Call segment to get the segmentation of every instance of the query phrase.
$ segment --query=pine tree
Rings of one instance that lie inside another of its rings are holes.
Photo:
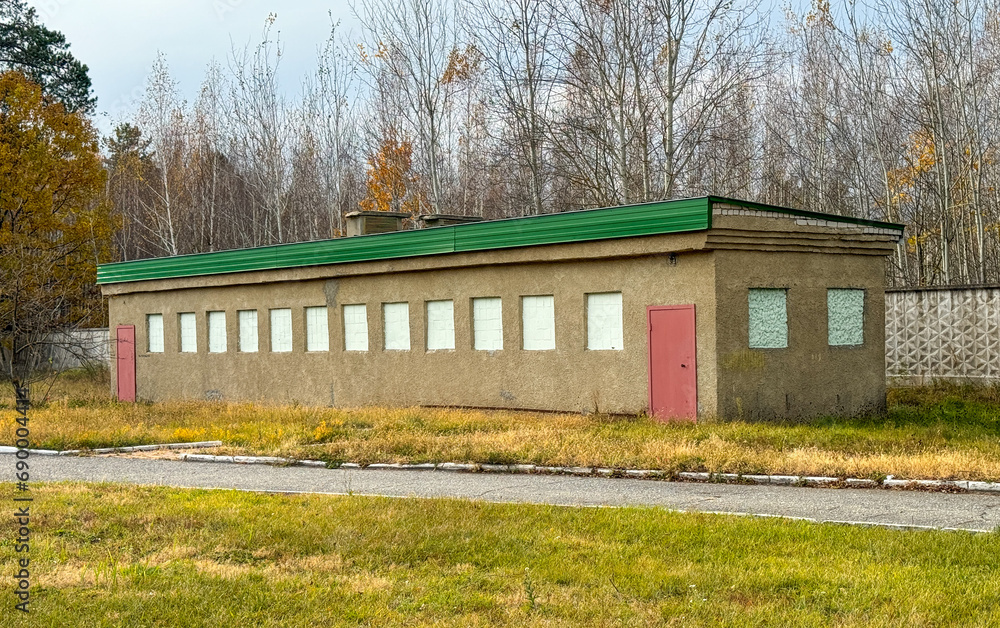
[[[97,98],[93,95],[87,67],[73,56],[63,34],[49,29],[38,22],[35,9],[27,6],[22,0],[0,0],[0,70],[17,70],[41,86],[44,94],[63,103],[67,110],[93,113]]]

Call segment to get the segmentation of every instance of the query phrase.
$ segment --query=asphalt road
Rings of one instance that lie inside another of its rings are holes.
[[[220,488],[260,491],[371,495],[398,497],[447,497],[500,502],[516,502],[578,506],[656,506],[677,510],[806,518],[822,522],[848,522],[880,525],[949,528],[988,531],[1000,526],[1000,495],[955,494],[877,489],[828,489],[782,486],[734,485],[588,477],[512,474],[461,473],[440,471],[353,470],[194,462],[113,457],[32,456],[32,481],[103,481],[179,487]],[[13,469],[13,455],[1,454],[0,467]]]

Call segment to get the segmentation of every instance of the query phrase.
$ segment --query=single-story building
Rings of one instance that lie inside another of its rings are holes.
[[[107,264],[98,268],[98,282],[108,299],[113,349],[113,384],[121,400],[211,399],[260,400],[331,406],[455,406],[631,414],[647,412],[665,418],[723,417],[756,419],[878,412],[885,407],[884,298],[885,259],[902,235],[902,225],[801,211],[718,197],[697,198],[363,235],[328,240]]]

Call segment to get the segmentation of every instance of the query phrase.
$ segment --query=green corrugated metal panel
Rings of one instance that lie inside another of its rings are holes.
[[[455,231],[455,251],[469,251],[617,238],[708,229],[708,202],[706,198],[698,198],[575,212],[536,216],[529,219],[514,219],[493,221],[464,225]]]
[[[449,227],[431,230],[398,232],[311,242],[306,242],[255,248],[141,260],[102,265],[98,269],[98,284],[251,271],[396,258],[454,252],[454,236]]]
[[[203,254],[167,257],[99,265],[97,272],[97,284],[134,281],[167,277],[177,277],[224,272],[235,272],[273,267],[274,252],[275,246],[241,250],[223,251]]]
[[[183,277],[421,256],[446,253],[650,235],[707,229],[709,222],[708,198],[699,198],[491,221],[408,231],[227,251],[141,260],[101,265],[98,269],[98,284],[105,284],[155,279]]]
[[[473,251],[696,231],[711,228],[711,204],[722,203],[801,216],[831,219],[878,227],[903,230],[901,225],[807,212],[718,197],[695,198],[465,224],[417,230],[181,256],[140,260],[101,265],[98,269],[98,284],[287,268],[400,258],[468,251]]]
[[[386,259],[449,253],[454,251],[454,234],[451,227],[435,229],[405,231],[286,245],[276,250],[273,268],[282,268]]]

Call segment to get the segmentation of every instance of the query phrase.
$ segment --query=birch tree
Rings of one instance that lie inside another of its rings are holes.
[[[357,113],[352,98],[359,87],[358,80],[359,63],[357,57],[345,44],[341,38],[338,24],[334,23],[327,39],[319,53],[318,67],[313,84],[308,89],[309,98],[307,119],[317,138],[325,198],[324,203],[330,226],[329,237],[344,235],[343,214],[352,209],[350,201],[359,202],[350,192],[350,179],[357,166],[358,135],[357,124]]]
[[[289,145],[292,127],[286,102],[278,83],[278,68],[282,55],[281,41],[276,37],[271,39],[276,16],[272,14],[267,20],[262,39],[251,51],[249,47],[233,52],[230,61],[232,80],[229,101],[229,138],[230,149],[248,180],[252,200],[245,225],[257,227],[246,231],[243,239],[253,246],[285,242],[287,237],[286,228],[288,209],[286,203],[290,174]]]
[[[769,71],[775,56],[764,11],[758,2],[736,2],[729,0],[652,0],[652,19],[657,25],[655,80],[660,128],[660,156],[662,160],[662,189],[659,196],[666,198],[674,197],[676,182],[708,130],[706,123],[719,108],[725,107],[744,85],[755,83]]]
[[[181,231],[185,219],[182,198],[185,181],[186,131],[182,106],[179,101],[177,83],[170,74],[165,57],[159,53],[147,81],[145,95],[136,114],[136,122],[147,138],[149,168],[141,176],[148,195],[140,203],[141,215],[135,222],[137,235],[154,251],[159,251],[166,255],[177,255],[181,253]]]
[[[365,67],[384,66],[397,80],[408,117],[408,129],[416,138],[428,188],[428,198],[433,213],[441,213],[444,194],[444,150],[443,146],[444,124],[449,105],[449,90],[442,80],[448,67],[449,55],[457,46],[457,24],[454,5],[448,0],[370,0],[354,10],[378,53],[377,63]]]
[[[510,134],[508,144],[514,144],[518,171],[525,179],[522,184],[527,196],[527,207],[517,213],[539,214],[544,212],[550,174],[550,169],[547,157],[552,93],[558,56],[554,48],[555,15],[549,0],[513,0],[509,2],[482,0],[473,4],[469,12],[469,30],[477,38],[498,105],[496,110],[504,122],[493,129],[497,135]]]

